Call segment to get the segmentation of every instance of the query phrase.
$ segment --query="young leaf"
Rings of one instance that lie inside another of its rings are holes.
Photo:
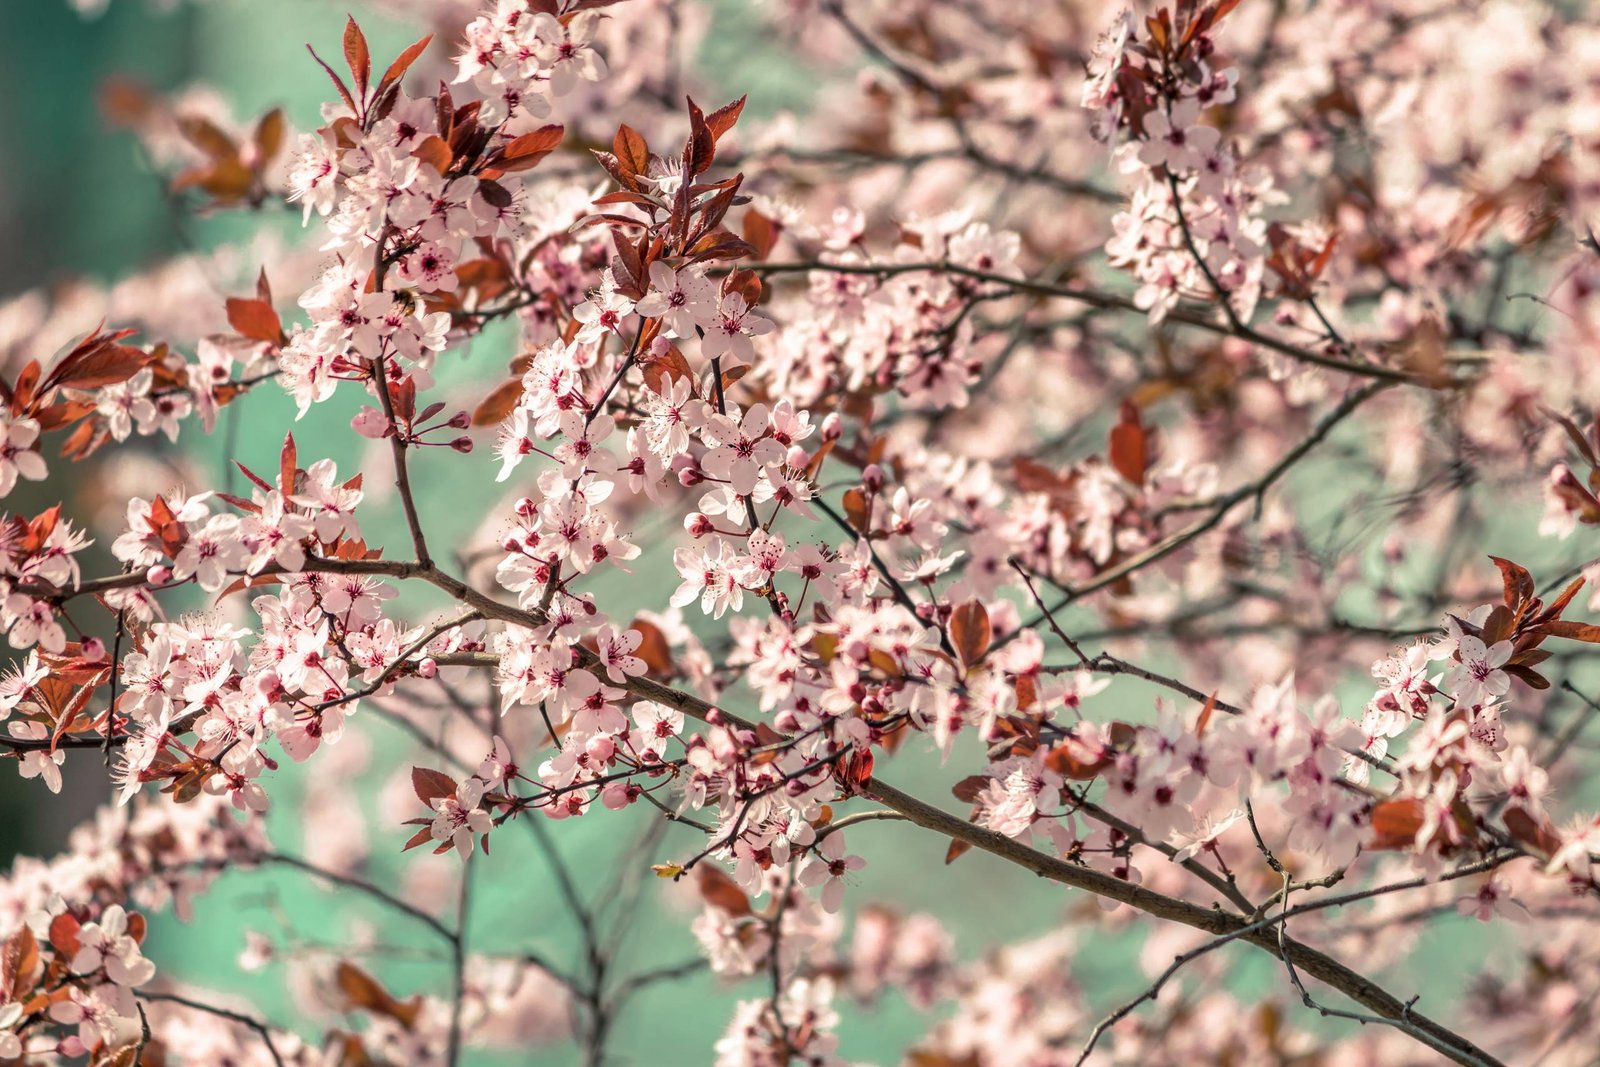
[[[362,100],[366,99],[370,81],[371,64],[370,51],[365,36],[352,16],[347,16],[347,22],[344,32],[343,43],[344,53],[354,81],[358,89]]]

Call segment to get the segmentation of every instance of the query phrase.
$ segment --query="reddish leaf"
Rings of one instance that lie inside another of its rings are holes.
[[[449,170],[453,160],[453,154],[448,144],[437,135],[430,135],[412,150],[412,155],[433,167],[441,176]]]
[[[627,124],[621,124],[615,135],[613,145],[613,154],[620,171],[631,179],[647,174],[649,165],[649,149],[644,137]],[[638,190],[638,185],[634,180],[624,183],[631,189]]]
[[[380,92],[401,80],[409,68],[424,51],[432,40],[433,35],[429,34],[411,45],[392,62],[380,80],[379,87]]]
[[[70,959],[77,952],[80,945],[79,931],[81,926],[77,918],[69,912],[64,912],[52,918],[48,930],[48,940],[58,953]]]
[[[282,147],[286,128],[286,120],[282,108],[274,108],[263,115],[258,122],[252,138],[257,148],[256,166],[259,170],[276,157]]]
[[[702,863],[696,869],[698,890],[706,903],[736,917],[746,916],[752,914],[751,904],[746,894],[726,873],[712,864]]]
[[[341,960],[336,969],[337,986],[346,999],[348,1006],[396,1020],[408,1029],[416,1022],[422,1006],[421,997],[413,997],[404,1002],[398,1001],[383,988],[377,980],[356,966]]]
[[[564,134],[564,126],[560,124],[551,124],[515,138],[490,159],[491,168],[500,172],[515,172],[530,169],[561,144]]]
[[[184,115],[176,117],[179,131],[187,140],[215,163],[238,161],[239,147],[232,137],[205,118],[194,115]]]
[[[511,414],[523,394],[523,386],[520,377],[504,382],[475,407],[472,417],[472,424],[479,427],[497,425]]]
[[[1521,605],[1535,596],[1536,589],[1534,581],[1527,569],[1509,560],[1491,555],[1490,558],[1501,571],[1505,605],[1514,611]]]
[[[332,81],[341,98],[352,114],[357,114],[360,110],[348,87],[332,67],[319,56],[311,45],[307,43],[307,49],[316,61],[324,70]]]
[[[1109,453],[1112,464],[1119,473],[1133,485],[1142,485],[1149,465],[1149,442],[1147,430],[1142,423],[1138,409],[1130,402],[1124,402],[1121,408],[1120,422],[1109,432]]]
[[[955,784],[952,788],[952,794],[958,799],[970,804],[975,802],[993,779],[986,775],[976,774],[967,776]]]
[[[660,395],[665,395],[670,381],[688,379],[692,382],[695,375],[683,354],[676,345],[670,345],[665,355],[645,363],[643,369],[644,380],[648,388]]]
[[[421,801],[431,807],[433,801],[455,795],[457,787],[456,781],[448,775],[440,771],[414,766],[412,770],[412,781],[415,793]]]
[[[868,533],[870,526],[870,511],[867,494],[862,487],[853,487],[844,494],[842,502],[846,517],[853,529],[862,534]]]
[[[670,647],[664,634],[656,625],[643,618],[635,618],[628,626],[641,635],[641,642],[634,654],[646,663],[648,674],[659,679],[671,678],[675,671]]]
[[[1423,824],[1422,802],[1414,797],[1381,802],[1372,811],[1371,821],[1378,848],[1403,848],[1411,845]]]
[[[1558,619],[1539,625],[1538,631],[1549,635],[1583,642],[1600,644],[1600,625]]]
[[[715,141],[720,141],[721,136],[734,126],[738,119],[746,102],[747,96],[742,96],[738,99],[716,110],[706,117],[705,123]]]
[[[343,46],[345,57],[355,83],[363,100],[365,99],[370,82],[371,63],[370,52],[365,36],[352,16],[347,16],[347,23],[344,31]]]
[[[229,298],[226,302],[228,321],[242,337],[279,346],[285,342],[286,338],[278,315],[271,305],[259,299]]]
[[[292,494],[296,491],[297,481],[297,449],[292,433],[286,435],[280,451],[279,478],[279,488],[286,495]]]
[[[981,661],[989,648],[992,640],[992,628],[986,609],[980,601],[974,598],[966,601],[953,611],[949,626],[949,632],[952,643],[963,664],[969,667]]]

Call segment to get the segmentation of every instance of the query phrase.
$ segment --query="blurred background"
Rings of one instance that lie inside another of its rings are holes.
[[[30,292],[68,300],[84,283],[106,287],[154,261],[253,240],[298,241],[299,212],[274,210],[197,219],[178,209],[138,138],[107,121],[105,88],[120,78],[158,92],[211,97],[242,120],[281,105],[295,129],[312,129],[329,87],[304,50],[308,40],[333,53],[348,9],[361,21],[376,56],[393,55],[419,35],[419,21],[331,0],[227,0],[176,4],[123,0],[88,18],[62,0],[3,0],[0,8],[0,248],[0,305]],[[268,978],[241,973],[236,963],[247,930],[263,932],[276,944],[311,953],[365,935],[384,946],[383,975],[397,994],[436,987],[442,964],[426,932],[398,925],[347,893],[330,893],[288,870],[225,876],[184,922],[161,916],[148,947],[162,971],[237,994],[277,1022],[296,1029],[296,1003],[269,967]],[[956,954],[970,960],[1002,941],[1043,934],[1073,912],[1093,919],[1096,908],[978,853],[945,868],[943,842],[889,823],[872,823],[852,832],[852,849],[870,856],[851,899],[892,901],[902,912],[932,911],[956,934]],[[398,854],[407,833],[386,816],[394,805],[377,798],[403,757],[403,737],[380,729],[347,741],[341,765],[374,801],[363,813],[329,807],[291,766],[283,770],[269,827],[285,851],[315,851],[316,819],[367,820],[365,876],[381,884],[402,884],[430,910],[448,915],[455,858]],[[473,944],[570,959],[578,944],[551,870],[532,843],[502,832],[483,866]],[[748,0],[721,0],[710,7],[717,29],[696,66],[718,101],[749,91],[746,124],[805,107],[814,83],[805,65],[774,39]],[[693,975],[651,988],[616,1026],[618,1063],[705,1063],[741,992]],[[589,901],[604,901],[661,859],[692,853],[693,838],[676,829],[645,851],[648,809],[628,820],[582,819],[551,826],[552,839],[583,875],[577,891]],[[61,801],[0,768],[0,857],[55,852],[69,829],[107,797],[104,773],[93,759],[71,759]],[[229,454],[259,468],[271,466],[294,408],[278,389],[266,389],[227,411],[215,436],[190,435],[151,459],[180,477],[230,481]],[[633,904],[627,966],[674,965],[696,955],[684,918],[697,905],[691,890],[649,880]],[[848,1006],[840,1037],[851,1060],[894,1063],[931,1019],[892,997],[867,1008]],[[1096,1003],[1140,983],[1133,961],[1139,940],[1103,923],[1086,923],[1077,976]],[[56,465],[50,481],[21,487],[7,506],[30,513],[63,498],[80,515],[120,506],[102,467]],[[293,427],[303,456],[331,457],[345,475],[365,465],[368,443],[348,430],[353,406],[329,402]],[[1451,963],[1429,975],[1429,1002],[1447,1001],[1467,983],[1487,947],[1459,936],[1469,923],[1451,920],[1425,935],[1439,942],[1418,958]],[[426,456],[416,477],[427,488],[431,537],[461,543],[482,521],[482,506],[430,472]],[[380,544],[398,516],[375,480],[362,521],[369,540]],[[221,296],[242,291],[258,264],[242,254],[227,277],[213,277],[215,328],[222,329]],[[634,604],[663,603],[677,575],[645,572],[625,588]],[[473,342],[489,355],[458,373],[491,378],[509,356],[504,337],[491,333]],[[951,781],[927,754],[910,753],[902,781]],[[1241,964],[1242,987],[1276,981],[1269,959]],[[1128,708],[1149,707],[1154,690],[1119,680]],[[1357,677],[1341,695],[1348,709],[1370,694],[1371,684]],[[560,1065],[574,1058],[559,1045],[536,1061]],[[474,1059],[484,1064],[531,1062],[519,1053]],[[86,570],[107,564],[103,543],[85,556]],[[625,590],[615,576],[595,585],[602,597]],[[422,596],[407,607],[423,613],[435,605]],[[297,1027],[314,1037],[321,1023]]]

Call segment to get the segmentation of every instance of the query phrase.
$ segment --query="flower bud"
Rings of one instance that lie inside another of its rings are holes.
[[[714,524],[709,517],[699,512],[692,512],[684,518],[684,528],[692,537],[699,539],[713,532]]]
[[[685,467],[678,472],[678,479],[681,485],[686,488],[691,488],[700,484],[706,480],[704,475],[695,467]]]
[[[797,445],[793,445],[789,448],[785,461],[788,467],[794,470],[803,471],[808,467],[811,457],[805,449]]]
[[[147,573],[147,581],[153,586],[164,586],[172,580],[172,569],[164,564],[158,564],[151,567]]]
[[[865,488],[874,493],[879,492],[883,487],[885,480],[884,473],[880,465],[874,463],[868,465],[862,472],[862,481]]]
[[[467,429],[471,423],[471,416],[467,411],[463,410],[453,415],[447,424],[450,428],[463,429]]]
[[[821,433],[824,443],[838,440],[843,435],[843,420],[839,412],[831,412],[823,420],[821,424]]]
[[[96,637],[90,637],[83,641],[81,648],[81,653],[84,658],[92,660],[98,660],[106,654],[106,647],[103,641]]]
[[[436,660],[431,657],[427,657],[420,661],[417,667],[417,675],[424,679],[432,679],[436,677],[438,672],[438,666]]]
[[[515,510],[518,515],[525,517],[533,515],[537,509],[536,503],[526,496],[518,500],[515,505]]]
[[[471,453],[474,447],[474,442],[469,436],[463,435],[453,440],[450,445],[451,448],[459,453],[466,454]]]

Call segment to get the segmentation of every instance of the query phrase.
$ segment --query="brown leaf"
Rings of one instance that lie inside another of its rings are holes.
[[[472,417],[472,425],[479,427],[497,425],[510,415],[515,408],[523,393],[523,386],[521,378],[515,378],[502,383],[481,402],[475,408]]]
[[[253,137],[257,152],[257,169],[261,168],[274,159],[282,147],[286,128],[285,114],[281,108],[274,108],[263,115],[257,124]]]
[[[241,336],[279,346],[285,343],[286,339],[278,314],[270,304],[259,299],[229,298],[226,302],[228,321]]]
[[[333,83],[342,100],[353,114],[358,114],[360,110],[355,99],[341,77],[318,55],[313,47],[308,43],[307,48],[311,55],[327,74]]]
[[[380,92],[399,82],[409,68],[424,51],[432,40],[433,34],[428,34],[410,46],[393,61],[380,80],[378,88]]]
[[[236,162],[239,156],[239,147],[229,135],[207,119],[196,115],[177,116],[177,125],[180,132],[187,140],[215,163]]]
[[[370,82],[371,63],[370,52],[365,36],[352,16],[347,16],[347,23],[344,31],[343,42],[344,55],[361,98],[365,99]]]
[[[1549,635],[1583,642],[1600,644],[1600,625],[1558,619],[1539,625],[1538,631]]]
[[[457,783],[452,777],[440,771],[414,766],[412,770],[412,784],[417,797],[425,804],[431,807],[433,801],[455,795],[457,788]]]
[[[636,618],[629,624],[629,628],[641,634],[641,642],[634,654],[646,663],[648,675],[659,679],[671,678],[675,672],[670,646],[664,634],[659,627],[644,618]]]
[[[1120,422],[1109,432],[1109,453],[1112,464],[1119,473],[1132,484],[1142,486],[1149,463],[1149,442],[1147,430],[1142,423],[1138,409],[1132,403],[1124,402],[1121,408]]]
[[[1490,558],[1501,571],[1503,584],[1504,602],[1513,612],[1536,595],[1536,588],[1533,578],[1526,568],[1509,560],[1491,555]]]
[[[952,643],[963,664],[970,667],[980,662],[988,650],[992,640],[992,628],[985,606],[974,597],[958,606],[953,612],[949,625],[949,632]]]
[[[670,345],[665,355],[645,363],[643,367],[643,374],[646,386],[659,395],[665,395],[668,389],[669,381],[687,379],[693,382],[694,373],[680,349],[675,345]]]
[[[347,961],[340,961],[336,970],[336,981],[347,1002],[348,1007],[361,1009],[373,1014],[391,1018],[399,1022],[408,1030],[415,1024],[422,1006],[420,995],[401,1002],[388,993],[374,977]]]
[[[279,473],[279,486],[284,495],[292,495],[297,490],[297,447],[291,432],[285,436],[280,452]]]
[[[433,167],[441,176],[449,170],[453,160],[453,154],[448,144],[436,135],[430,135],[412,150],[412,155]]]
[[[1388,849],[1410,847],[1423,823],[1422,802],[1414,797],[1381,802],[1373,808],[1371,818],[1372,828],[1377,839],[1375,847]]]
[[[707,127],[715,141],[720,141],[721,136],[734,126],[738,119],[746,102],[747,96],[741,96],[739,99],[719,108],[706,117],[705,122]]]
[[[853,487],[844,494],[842,502],[846,517],[851,526],[859,533],[866,534],[870,528],[870,509],[866,492],[862,487]]]
[[[640,176],[648,173],[650,155],[647,143],[642,135],[626,124],[621,124],[615,135],[612,150],[620,172],[632,180],[624,183],[629,189],[637,191],[639,187],[636,180]]]
[[[516,138],[492,156],[489,162],[492,169],[499,172],[515,172],[530,169],[561,144],[564,134],[564,126],[560,124],[550,124]]]
[[[736,917],[751,915],[753,910],[747,895],[726,873],[712,863],[702,863],[696,869],[698,890],[706,903]]]

